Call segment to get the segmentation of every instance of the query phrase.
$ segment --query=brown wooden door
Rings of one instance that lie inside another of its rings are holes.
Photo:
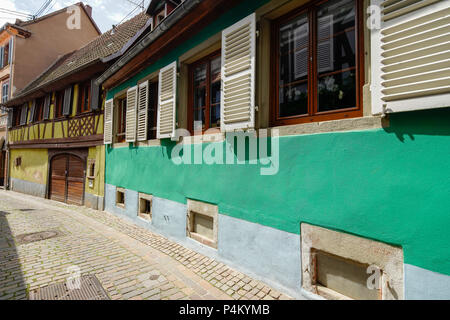
[[[76,205],[83,205],[84,195],[84,180],[85,172],[83,160],[75,156],[65,154],[63,155],[59,155],[54,157],[51,163],[51,174],[50,195],[50,199]]]
[[[84,191],[84,181],[85,181],[84,177],[85,173],[84,164],[80,158],[70,155],[69,154],[68,161],[68,174],[67,181],[68,179],[67,187],[68,185],[67,199],[67,203],[77,205],[83,205]]]

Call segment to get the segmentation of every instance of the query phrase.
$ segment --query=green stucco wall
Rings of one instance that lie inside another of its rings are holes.
[[[350,233],[404,247],[405,263],[450,275],[450,160],[450,108],[435,110],[391,115],[391,127],[387,129],[284,137],[280,137],[280,172],[274,176],[260,176],[260,166],[240,165],[229,166],[187,165],[176,166],[169,158],[172,142],[163,141],[163,147],[152,147],[106,149],[106,183],[183,203],[189,198],[217,204],[221,213],[296,234],[300,234],[300,224],[304,222]]]

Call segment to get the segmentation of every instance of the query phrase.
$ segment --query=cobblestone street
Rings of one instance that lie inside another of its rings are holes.
[[[58,283],[65,283],[70,275],[68,271],[72,266],[80,269],[82,275],[95,275],[111,299],[116,300],[168,300],[186,299],[195,300],[264,299],[269,300],[290,298],[266,285],[230,268],[224,264],[210,259],[108,213],[80,207],[76,207],[12,192],[0,191],[0,300],[14,299],[28,299],[34,290]],[[58,235],[50,239],[38,241],[25,241],[26,235],[46,231],[53,232]]]

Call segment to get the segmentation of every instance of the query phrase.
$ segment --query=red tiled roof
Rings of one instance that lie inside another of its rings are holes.
[[[58,59],[45,71],[38,77],[30,83],[10,101],[12,102],[16,99],[23,97],[39,89],[43,89],[47,85],[65,77],[92,64],[110,56],[120,51],[140,30],[148,25],[149,18],[144,11],[131,19],[106,32],[75,52],[70,53]]]

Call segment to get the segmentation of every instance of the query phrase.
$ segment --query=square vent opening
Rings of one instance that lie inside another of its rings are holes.
[[[116,193],[116,206],[121,207],[125,207],[125,191],[126,190],[117,188]]]
[[[192,200],[188,200],[188,212],[187,227],[188,231],[187,236],[196,241],[213,248],[218,249],[218,207],[213,205]]]
[[[152,196],[150,195],[140,194],[139,197],[139,214],[138,212],[139,217],[145,220],[150,221],[152,220]]]

